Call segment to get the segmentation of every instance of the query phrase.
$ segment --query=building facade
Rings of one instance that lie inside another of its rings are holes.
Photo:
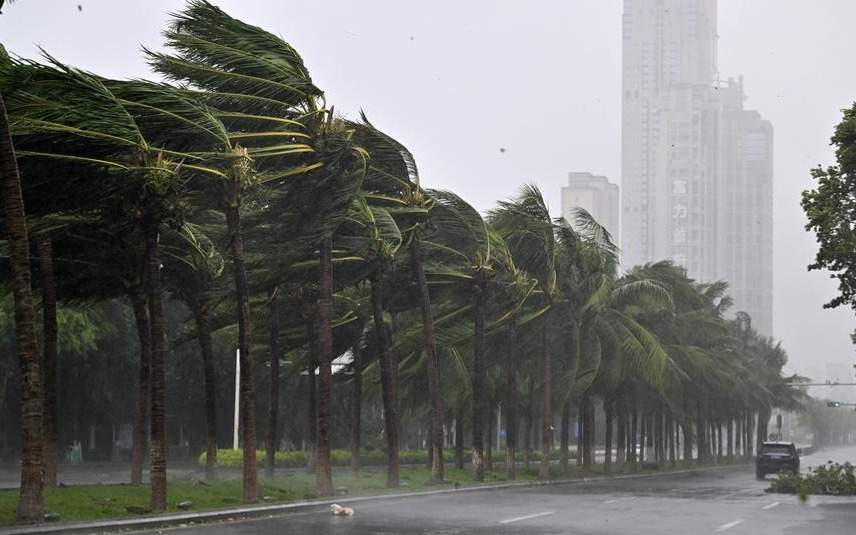
[[[772,127],[755,112],[744,110],[742,83],[721,82],[717,66],[717,0],[625,0],[623,19],[622,154],[622,264],[626,267],[667,259],[686,268],[690,277],[700,281],[728,280],[736,310],[746,310],[753,318],[753,324],[763,333],[772,335]],[[739,236],[737,220],[747,223],[751,213],[756,223]],[[752,192],[738,203],[729,202],[740,192]]]
[[[718,184],[717,251],[717,273],[719,278],[729,281],[736,307],[750,314],[754,328],[763,334],[772,335],[773,285],[773,131],[771,123],[763,119],[758,112],[743,109],[744,94],[742,81],[730,80],[720,86],[723,103],[720,131],[720,148],[721,160]]]
[[[593,216],[613,237],[617,243],[619,236],[619,209],[620,201],[618,185],[611,183],[607,177],[586,172],[571,172],[568,176],[568,186],[562,188],[561,195],[561,215],[573,226],[575,219],[574,209],[583,208]]]

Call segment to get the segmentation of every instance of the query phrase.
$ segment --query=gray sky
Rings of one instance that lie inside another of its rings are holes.
[[[326,91],[330,103],[353,118],[362,107],[374,123],[406,144],[415,154],[425,184],[455,190],[480,209],[488,209],[495,200],[512,195],[523,181],[536,181],[558,215],[560,190],[568,171],[592,171],[620,179],[620,134],[621,0],[448,1],[354,0],[219,0],[218,4],[235,16],[284,36],[303,56],[317,84]],[[828,140],[843,108],[856,100],[856,70],[851,68],[856,36],[851,27],[856,17],[856,3],[851,0],[719,0],[719,68],[721,77],[745,75],[746,104],[773,122],[775,133],[775,332],[790,354],[792,368],[824,379],[827,362],[856,363],[849,336],[854,324],[850,310],[821,310],[821,305],[835,295],[835,283],[823,274],[805,272],[817,248],[813,236],[803,230],[804,218],[798,203],[800,192],[810,185],[809,168],[833,162]],[[0,20],[0,40],[10,52],[34,58],[37,43],[63,61],[113,77],[149,77],[139,50],[140,43],[157,49],[167,13],[181,8],[181,0],[21,0],[6,8]]]

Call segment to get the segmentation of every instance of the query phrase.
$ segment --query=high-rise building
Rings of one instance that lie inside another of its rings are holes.
[[[717,0],[625,0],[623,19],[622,160],[622,263],[625,267],[667,259],[686,268],[690,277],[700,281],[728,280],[736,310],[746,310],[753,318],[753,325],[766,334],[772,334],[772,127],[755,112],[744,110],[742,84],[720,82],[717,65]],[[733,220],[746,216],[746,210],[754,210],[760,223],[738,237]],[[751,199],[741,204],[728,203],[729,195],[751,191]],[[758,245],[758,250],[751,250],[750,242]]]
[[[607,177],[586,172],[571,172],[569,175],[568,186],[562,188],[561,195],[561,212],[563,217],[573,226],[575,219],[574,208],[583,208],[611,234],[614,240],[618,241],[619,221],[619,186],[610,182]]]
[[[736,82],[732,79],[719,86],[723,106],[720,130],[720,149],[721,159],[718,184],[717,275],[731,284],[730,295],[734,298],[736,307],[750,314],[755,329],[768,335],[772,334],[773,287],[773,159],[773,126],[756,112],[743,109],[744,94],[742,80]]]

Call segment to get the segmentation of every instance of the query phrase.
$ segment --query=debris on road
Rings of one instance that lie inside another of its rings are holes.
[[[351,516],[354,514],[354,510],[352,508],[343,506],[338,504],[333,504],[330,506],[331,514],[338,516]]]

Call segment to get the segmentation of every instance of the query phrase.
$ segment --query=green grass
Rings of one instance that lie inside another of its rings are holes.
[[[138,511],[148,510],[150,487],[125,485],[82,485],[45,489],[45,508],[47,512],[57,513],[62,521],[91,520],[140,516],[140,512],[129,512],[129,507]],[[335,474],[334,485],[338,488],[344,487],[348,493],[341,499],[346,500],[347,496],[368,495],[441,488],[477,485],[472,480],[470,471],[465,469],[446,469],[446,483],[439,485],[430,484],[430,473],[424,468],[407,467],[400,470],[401,489],[387,489],[385,485],[385,470],[365,470],[358,477],[351,474]],[[220,480],[207,485],[188,481],[169,481],[167,508],[169,512],[176,512],[178,503],[188,500],[194,503],[191,510],[198,511],[237,506],[241,504],[242,484],[240,480]],[[283,503],[318,498],[315,494],[315,475],[298,473],[280,476],[272,479],[260,478],[260,498],[264,497],[263,503]],[[17,490],[0,490],[0,525],[14,524],[18,494]],[[505,480],[504,472],[494,471],[486,474],[485,483],[494,483]],[[526,474],[520,473],[518,480],[535,479],[536,473]]]

